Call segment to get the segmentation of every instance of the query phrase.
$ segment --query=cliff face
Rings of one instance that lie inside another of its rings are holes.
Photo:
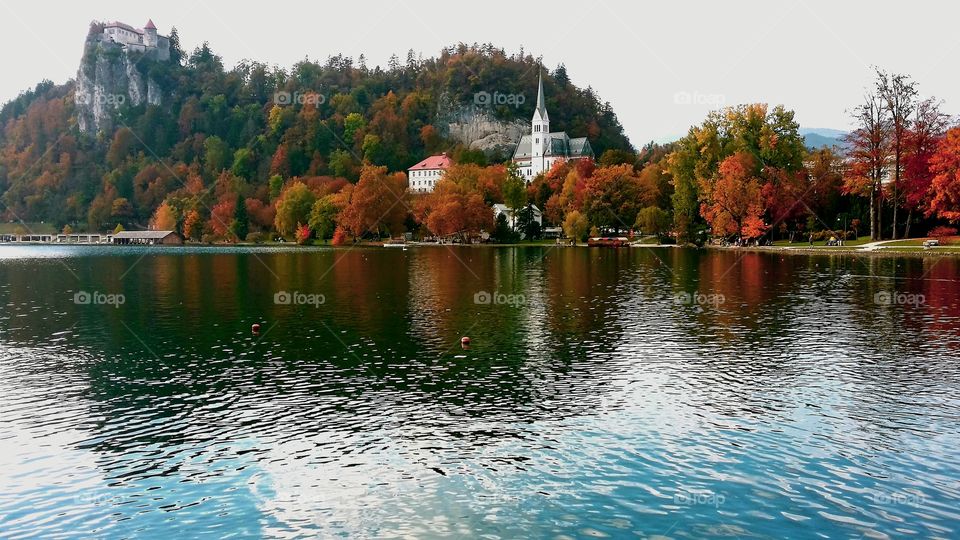
[[[125,105],[136,107],[145,103],[159,106],[162,102],[162,93],[158,83],[144,76],[138,67],[138,63],[154,61],[142,55],[131,53],[119,45],[89,39],[85,45],[83,60],[77,76],[75,99],[79,129],[83,132],[105,132],[113,129],[113,113]]]
[[[438,124],[444,135],[474,150],[479,150],[488,156],[499,160],[511,157],[522,135],[530,132],[530,121],[518,120],[509,121],[497,119],[488,108],[477,106],[455,106],[446,97],[442,97],[438,107]]]

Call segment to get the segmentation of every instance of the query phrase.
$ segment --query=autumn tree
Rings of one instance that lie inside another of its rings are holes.
[[[762,235],[767,228],[762,219],[764,211],[759,179],[753,175],[755,164],[753,156],[747,153],[740,152],[725,159],[721,164],[716,175],[711,179],[701,181],[700,188],[702,200],[701,213],[713,229],[714,234],[731,234],[743,238],[756,238]]]
[[[168,231],[176,231],[178,219],[175,211],[168,201],[164,201],[155,211],[150,221],[149,227],[151,230]]]
[[[909,238],[914,212],[925,212],[930,206],[932,195],[931,188],[934,176],[931,170],[931,161],[949,126],[949,117],[940,111],[940,102],[933,98],[920,101],[917,105],[911,127],[905,136],[903,163],[903,187],[904,203],[908,211],[907,221],[904,236]]]
[[[892,173],[890,188],[893,207],[892,226],[892,237],[895,241],[898,237],[898,210],[900,206],[904,157],[908,137],[912,127],[913,115],[917,107],[917,92],[915,83],[906,76],[901,74],[889,74],[877,68],[877,93],[883,101],[888,116]]]
[[[588,219],[576,209],[567,213],[563,223],[563,230],[565,235],[572,240],[575,246],[578,241],[581,241],[588,231],[590,226]]]
[[[387,168],[368,165],[363,167],[358,184],[352,191],[348,202],[339,216],[339,223],[345,231],[356,237],[369,233],[379,236],[383,233],[394,235],[404,233],[404,223],[408,214],[407,195],[407,179],[404,173],[388,173]]]
[[[869,199],[870,240],[879,240],[881,232],[880,203],[882,183],[886,176],[889,162],[887,150],[891,126],[887,115],[884,100],[876,94],[867,94],[863,104],[855,109],[853,115],[858,127],[845,138],[850,147],[849,154],[850,165],[847,170],[844,180],[844,193],[865,197]]]
[[[275,229],[282,236],[291,236],[295,234],[299,224],[308,223],[310,214],[317,197],[302,181],[294,181],[282,192],[276,203]]]
[[[955,127],[946,132],[945,136],[940,142],[930,160],[930,169],[934,176],[932,182],[932,189],[933,197],[930,203],[929,212],[940,218],[956,222],[960,221],[960,127]]]
[[[658,244],[662,242],[662,237],[663,233],[669,230],[672,220],[668,212],[656,206],[648,206],[639,211],[637,217],[635,226],[645,234],[657,235]]]
[[[444,178],[435,186],[434,191],[419,198],[415,203],[414,214],[416,221],[422,224],[434,235],[439,237],[456,236],[463,238],[485,230],[490,232],[494,225],[492,210],[487,206],[479,193],[472,191]]]

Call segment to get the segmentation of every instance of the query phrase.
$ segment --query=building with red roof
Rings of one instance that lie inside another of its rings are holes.
[[[451,158],[445,153],[431,156],[413,166],[408,169],[408,189],[412,192],[418,192],[425,193],[432,192],[435,186],[453,164]]]

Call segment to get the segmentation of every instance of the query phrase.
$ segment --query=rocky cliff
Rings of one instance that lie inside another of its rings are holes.
[[[125,106],[137,107],[143,104],[162,105],[162,93],[160,87],[155,81],[144,75],[141,64],[156,61],[144,55],[129,51],[116,44],[103,42],[97,39],[89,39],[85,44],[83,60],[77,75],[75,102],[77,109],[77,119],[80,130],[84,132],[107,132],[113,129],[113,113]]]
[[[437,123],[444,135],[474,150],[479,150],[489,157],[499,161],[511,157],[521,136],[530,131],[530,122],[519,119],[515,120],[503,120],[496,118],[489,108],[481,106],[471,106],[455,105],[444,95],[438,105]]]

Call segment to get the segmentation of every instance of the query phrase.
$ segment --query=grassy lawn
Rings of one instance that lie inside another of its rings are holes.
[[[804,240],[791,243],[787,240],[775,241],[773,245],[777,247],[794,247],[796,248],[811,247],[811,246],[808,241]],[[862,236],[855,240],[848,240],[845,242],[843,247],[854,247],[863,245],[871,242],[869,236]],[[827,240],[815,241],[812,246],[813,247],[826,247]],[[833,245],[829,247],[833,250]]]
[[[52,224],[40,223],[23,223],[16,222],[12,223],[0,223],[0,234],[16,234],[20,233],[25,234],[56,234],[58,231],[54,228]]]

